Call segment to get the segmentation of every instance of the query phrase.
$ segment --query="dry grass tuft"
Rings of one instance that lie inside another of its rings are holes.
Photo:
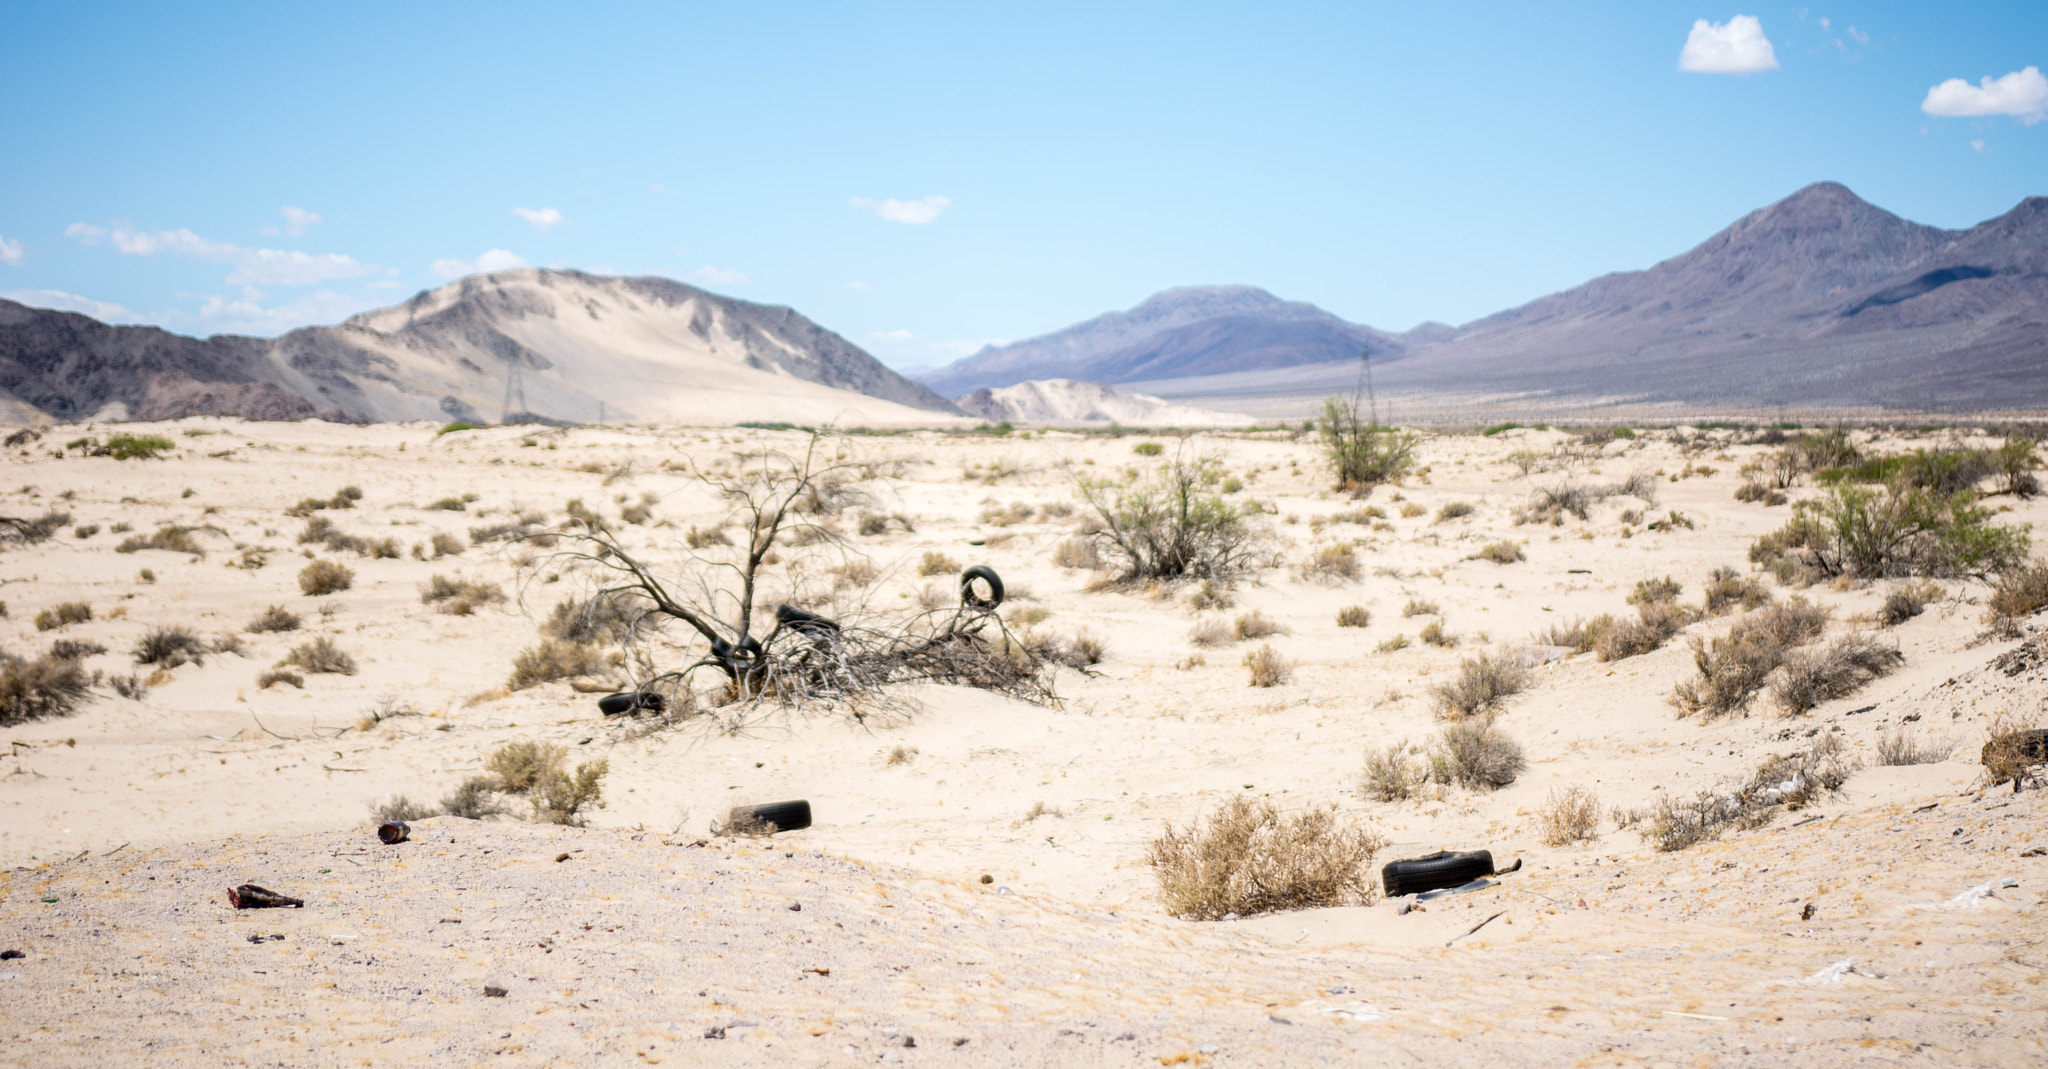
[[[1985,620],[1999,637],[2010,638],[2019,637],[2021,621],[2048,607],[2048,561],[2035,561],[2026,567],[2011,569],[2000,576],[1988,603]]]
[[[470,615],[479,607],[504,601],[506,596],[498,584],[448,577],[437,574],[421,587],[420,599],[422,603],[434,606],[438,613],[462,616]]]
[[[354,675],[357,669],[356,662],[329,637],[319,636],[311,641],[295,647],[279,662],[279,666],[293,666],[315,674],[331,674]]]
[[[1189,595],[1187,599],[1190,610],[1196,612],[1227,609],[1235,605],[1234,597],[1227,586],[1205,578]]]
[[[1277,911],[1370,902],[1375,889],[1367,866],[1385,845],[1385,838],[1358,824],[1340,820],[1333,811],[1319,808],[1286,817],[1268,801],[1254,801],[1239,796],[1228,800],[1205,821],[1181,830],[1170,826],[1151,844],[1148,859],[1159,882],[1162,903],[1170,914],[1187,920],[1217,920],[1229,915],[1248,916]]]
[[[1720,836],[1731,830],[1746,830],[1767,824],[1781,807],[1799,809],[1826,793],[1838,792],[1856,766],[1844,758],[1841,737],[1831,733],[1820,735],[1806,752],[1771,759],[1763,764],[1746,783],[1723,791],[1702,791],[1690,800],[1678,801],[1666,795],[1660,802],[1653,821],[1642,833],[1658,851],[1673,852]]]
[[[1547,845],[1560,847],[1583,841],[1598,839],[1599,803],[1596,792],[1579,785],[1571,785],[1561,791],[1553,789],[1538,813],[1541,823],[1541,839]]]
[[[1352,605],[1340,609],[1336,615],[1336,625],[1343,628],[1363,628],[1370,625],[1370,612],[1363,606]]]
[[[1411,598],[1404,606],[1402,613],[1403,618],[1413,617],[1419,615],[1438,615],[1441,611],[1436,603],[1428,600]]]
[[[1941,738],[1923,741],[1912,736],[1901,726],[1880,736],[1875,746],[1879,765],[1889,767],[1937,763],[1947,760],[1957,748],[1952,740]]]
[[[1680,682],[1670,699],[1683,715],[1697,714],[1710,719],[1745,709],[1756,693],[1763,688],[1770,674],[1784,663],[1793,648],[1809,643],[1819,636],[1826,623],[1827,611],[1799,599],[1759,611],[1737,621],[1726,635],[1707,642],[1695,637],[1691,643],[1699,678]]]
[[[1269,688],[1285,682],[1292,676],[1292,665],[1268,644],[1262,644],[1258,649],[1246,653],[1241,663],[1249,669],[1249,685],[1256,688]]]
[[[1823,648],[1798,652],[1786,658],[1783,673],[1772,685],[1773,698],[1784,713],[1793,715],[1805,713],[1822,702],[1848,696],[1872,680],[1887,674],[1904,662],[1904,657],[1897,647],[1883,644],[1867,634],[1852,634],[1841,638]]]
[[[1375,651],[1379,653],[1389,653],[1407,648],[1411,643],[1406,635],[1398,633],[1375,646]]]
[[[512,673],[506,686],[516,691],[559,680],[591,675],[604,670],[603,657],[594,646],[575,641],[544,639],[541,643],[522,652],[515,657]]]
[[[1462,660],[1456,680],[1433,687],[1430,693],[1432,709],[1439,717],[1456,720],[1494,709],[1504,699],[1527,688],[1530,677],[1529,671],[1515,655],[1504,654],[1483,654]]]
[[[1441,648],[1452,648],[1458,645],[1459,641],[1458,637],[1446,629],[1442,620],[1438,619],[1426,624],[1417,634],[1427,644]]]
[[[1286,629],[1280,624],[1265,617],[1257,609],[1236,617],[1232,630],[1233,639],[1237,641],[1256,639],[1286,633]]]
[[[1440,507],[1433,523],[1441,523],[1471,515],[1476,509],[1470,502],[1450,502]]]
[[[1528,765],[1521,746],[1496,727],[1491,718],[1475,717],[1448,725],[1439,733],[1435,749],[1430,756],[1433,779],[1473,789],[1496,790],[1512,783]]]
[[[1302,566],[1302,576],[1309,581],[1332,585],[1356,579],[1361,571],[1356,553],[1351,544],[1343,543],[1326,547],[1318,552],[1316,556]]]
[[[308,596],[322,596],[350,589],[354,576],[352,570],[332,560],[320,559],[312,562],[298,573],[298,583],[302,593]]]
[[[38,631],[48,631],[79,623],[88,622],[93,619],[93,613],[89,604],[83,601],[69,601],[55,605],[40,611],[34,619]]]
[[[287,610],[282,605],[271,605],[261,614],[248,623],[245,629],[252,633],[266,633],[285,632],[298,629],[302,624],[299,616]]]
[[[51,655],[30,660],[15,658],[0,663],[0,726],[10,726],[34,720],[69,715],[89,698],[92,678],[75,660]]]
[[[1416,757],[1405,742],[1388,745],[1382,749],[1367,751],[1362,779],[1362,789],[1370,796],[1381,801],[1400,801],[1409,798],[1427,779],[1427,769]]]
[[[1190,643],[1198,647],[1211,648],[1226,645],[1234,641],[1232,627],[1220,618],[1207,618],[1198,621],[1191,630],[1188,637]]]
[[[1525,559],[1521,546],[1514,541],[1503,540],[1485,545],[1475,554],[1473,559],[1485,560],[1504,565],[1519,562]]]

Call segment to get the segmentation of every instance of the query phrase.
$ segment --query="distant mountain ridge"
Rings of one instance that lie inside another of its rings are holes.
[[[1121,384],[1163,397],[1227,405],[1232,397],[1307,395],[1348,388],[1355,379],[1359,344],[1370,346],[1380,387],[1424,393],[1623,400],[1694,405],[1784,405],[1997,408],[2048,406],[2048,198],[2030,197],[2002,216],[1957,232],[1913,223],[1869,204],[1838,183],[1822,181],[1745,216],[1688,251],[1644,270],[1614,273],[1457,327],[1429,324],[1390,335],[1264,294],[1227,308],[1206,295],[1243,292],[1246,287],[1197,287],[1167,291],[1133,309],[979,354],[923,377],[951,392],[955,383],[1072,375]],[[1174,315],[1139,314],[1159,301]]]
[[[359,314],[337,326],[302,328],[272,340],[227,336],[193,339],[150,328],[111,327],[86,317],[0,301],[0,389],[20,407],[61,419],[83,419],[108,410],[137,420],[220,413],[266,419],[323,418],[352,420],[495,419],[504,411],[545,421],[646,420],[728,423],[746,419],[908,422],[960,413],[950,402],[890,370],[855,345],[785,307],[742,302],[662,278],[614,278],[573,271],[522,269],[466,277],[392,307]]]

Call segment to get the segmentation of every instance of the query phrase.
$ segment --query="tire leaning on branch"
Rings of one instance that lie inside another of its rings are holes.
[[[976,565],[965,570],[962,574],[960,586],[962,604],[967,608],[983,612],[992,612],[1002,604],[1005,596],[1004,586],[1000,578],[992,568],[984,565]],[[980,595],[975,588],[976,579],[984,582],[989,590],[987,596]]]

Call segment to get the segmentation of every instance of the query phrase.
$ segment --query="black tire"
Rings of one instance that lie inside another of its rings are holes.
[[[810,827],[812,823],[811,807],[807,800],[792,801],[735,807],[729,811],[724,827],[726,831],[746,834],[769,834],[799,830]]]
[[[780,604],[776,610],[776,617],[780,625],[816,642],[826,642],[836,637],[842,628],[837,622],[808,611],[786,604]]]
[[[750,637],[741,642],[737,647],[721,638],[713,640],[711,644],[712,655],[735,676],[747,674],[756,666],[763,651],[758,641]]]
[[[628,692],[610,695],[599,699],[598,703],[601,713],[606,716],[616,716],[629,714],[641,710],[660,712],[665,708],[665,699],[657,692]]]
[[[960,583],[962,604],[968,608],[985,612],[994,610],[1002,604],[1005,594],[1003,583],[995,571],[987,566],[977,565],[964,570]],[[989,595],[985,598],[975,593],[974,582],[978,579],[984,581],[989,589]]]
[[[1494,874],[1495,869],[1490,850],[1457,853],[1443,851],[1420,858],[1397,860],[1386,864],[1382,870],[1383,889],[1390,898],[1460,885]]]

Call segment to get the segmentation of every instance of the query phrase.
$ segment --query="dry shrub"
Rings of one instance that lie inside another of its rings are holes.
[[[1347,543],[1326,547],[1302,567],[1302,575],[1307,580],[1320,583],[1333,584],[1356,579],[1359,574],[1359,564],[1354,548]]]
[[[35,625],[39,631],[48,631],[74,624],[91,621],[94,617],[89,604],[83,601],[69,601],[52,606],[39,612],[35,618]]]
[[[77,660],[106,652],[106,647],[100,643],[88,640],[59,639],[53,642],[48,656],[60,660]],[[226,652],[216,643],[216,651]]]
[[[1407,648],[1411,643],[1405,634],[1397,634],[1383,641],[1376,646],[1376,652],[1383,653],[1388,653]]]
[[[1361,785],[1365,793],[1380,801],[1398,801],[1408,799],[1427,779],[1426,768],[1411,752],[1405,741],[1389,745],[1382,749],[1369,750],[1366,756]]]
[[[1416,502],[1408,502],[1403,504],[1400,512],[1401,518],[1415,518],[1426,514],[1428,510]]]
[[[1046,816],[1062,818],[1066,815],[1061,808],[1049,806],[1042,800],[1037,800],[1018,821],[1016,827]]]
[[[864,559],[854,559],[830,570],[835,577],[834,584],[836,589],[864,588],[873,584],[880,576],[879,569],[871,562]]]
[[[640,601],[631,594],[615,593],[608,596],[596,596],[588,598],[568,597],[558,602],[539,629],[545,637],[578,644],[598,644],[622,642],[633,633],[643,615]]]
[[[1440,507],[1433,522],[1441,523],[1471,515],[1475,510],[1473,505],[1467,502],[1450,502]]]
[[[148,536],[135,535],[123,540],[115,549],[120,553],[132,553],[147,549],[153,549],[187,553],[199,557],[204,557],[204,550],[192,537],[192,533],[200,528],[171,524],[160,525],[156,532]]]
[[[1188,605],[1192,611],[1199,612],[1213,610],[1228,609],[1234,605],[1234,598],[1227,586],[1205,579],[1188,596]]]
[[[505,601],[505,595],[498,584],[448,577],[437,574],[421,587],[420,599],[422,603],[434,606],[437,612],[461,616],[471,615],[478,607]]]
[[[1528,765],[1521,746],[1496,727],[1491,717],[1475,717],[1447,725],[1439,734],[1430,757],[1432,777],[1443,783],[1451,783],[1472,789],[1496,790],[1512,783]]]
[[[1228,644],[1234,640],[1231,626],[1221,619],[1211,618],[1198,621],[1191,630],[1188,637],[1190,643],[1199,647],[1215,647]]]
[[[1012,502],[1006,506],[995,502],[990,502],[983,507],[979,517],[981,522],[1001,527],[1011,526],[1029,520],[1035,513],[1034,507],[1023,502]]]
[[[1984,768],[1987,785],[1994,787],[2009,781],[2015,781],[2015,791],[2030,780],[2039,786],[2040,774],[2029,770],[2048,762],[2048,737],[2026,719],[2002,713],[1991,723],[1988,740],[1980,751],[1980,762]]]
[[[1639,580],[1626,600],[1629,605],[1675,601],[1682,592],[1682,585],[1668,576],[1659,579]]]
[[[1411,598],[1404,606],[1401,615],[1405,618],[1421,615],[1436,615],[1440,612],[1438,605],[1432,601]]]
[[[1747,577],[1724,565],[1716,568],[1710,575],[1704,589],[1704,610],[1707,615],[1718,616],[1739,608],[1744,611],[1751,611],[1769,604],[1773,596],[1757,577]]]
[[[1006,615],[1008,623],[1013,627],[1028,627],[1042,622],[1049,617],[1051,611],[1041,606],[1013,606]]]
[[[701,528],[693,526],[688,529],[685,538],[688,547],[693,550],[699,550],[712,546],[730,546],[732,543],[721,527]]]
[[[1743,710],[1794,648],[1817,639],[1826,624],[1827,611],[1799,599],[1760,611],[1737,621],[1726,635],[1707,642],[1695,637],[1691,643],[1699,679],[1682,681],[1675,689],[1671,699],[1682,715],[1699,714],[1708,719]]]
[[[1637,619],[1631,620],[1602,617],[1609,622],[1601,628],[1593,644],[1601,661],[1612,661],[1649,653],[1658,649],[1682,628],[1694,621],[1694,614],[1691,610],[1667,601],[1648,601],[1637,604]]]
[[[435,532],[430,541],[433,558],[438,559],[442,557],[460,555],[466,551],[467,546],[459,536],[449,532]]]
[[[919,751],[916,747],[899,744],[892,748],[885,761],[885,767],[892,767],[910,762]]]
[[[1781,807],[1799,809],[1826,793],[1838,792],[1856,766],[1844,758],[1840,736],[1830,733],[1818,737],[1807,751],[1766,761],[1746,783],[1720,791],[1702,791],[1690,800],[1661,799],[1651,824],[1640,833],[1659,851],[1675,851],[1719,837],[1730,830],[1746,830],[1767,824]]]
[[[1340,821],[1334,811],[1317,808],[1287,817],[1270,803],[1237,796],[1225,801],[1206,821],[1181,830],[1170,826],[1150,846],[1148,859],[1159,882],[1162,902],[1168,913],[1186,920],[1217,920],[1231,914],[1246,916],[1285,910],[1370,902],[1375,890],[1367,867],[1386,843],[1382,836],[1354,822]]]
[[[1457,680],[1433,687],[1430,693],[1432,709],[1439,716],[1455,720],[1493,709],[1504,699],[1527,688],[1530,672],[1515,655],[1504,654],[1483,654],[1462,660]]]
[[[414,802],[404,795],[393,795],[383,802],[371,806],[372,819],[380,823],[395,821],[417,821],[440,815],[442,811],[435,806]]]
[[[1234,640],[1241,641],[1267,637],[1273,635],[1286,633],[1286,629],[1280,624],[1265,617],[1257,609],[1236,617],[1232,630]]]
[[[300,618],[280,605],[271,605],[261,614],[246,625],[246,630],[252,633],[270,633],[297,630],[301,625]]]
[[[525,794],[545,778],[562,773],[566,766],[567,749],[565,745],[516,739],[501,746],[486,758],[483,767],[490,776],[493,789],[506,794]]]
[[[1583,841],[1598,839],[1599,801],[1595,791],[1579,785],[1572,785],[1561,791],[1553,789],[1538,813],[1541,823],[1541,839],[1547,845],[1560,847]]]
[[[927,551],[923,554],[918,573],[922,577],[954,574],[961,571],[961,567],[957,561],[941,552],[935,551]]]
[[[1894,627],[1920,615],[1925,609],[1926,605],[1942,596],[1943,591],[1939,584],[1929,581],[1919,581],[1902,584],[1888,593],[1878,612],[1879,623],[1886,628]]]
[[[1878,765],[1890,767],[1937,763],[1948,759],[1956,748],[1956,743],[1943,737],[1922,742],[1901,726],[1880,736],[1876,743]]]
[[[332,560],[320,559],[312,562],[298,573],[298,583],[302,593],[308,596],[322,596],[350,589],[354,576],[352,570]]]
[[[447,815],[467,819],[480,820],[490,816],[504,814],[508,811],[496,796],[495,780],[489,777],[476,776],[467,778],[441,802],[440,808]]]
[[[1055,547],[1052,557],[1053,564],[1066,569],[1097,569],[1103,566],[1101,558],[1093,540],[1081,537],[1070,537],[1060,541]]]
[[[1246,653],[1241,663],[1249,669],[1249,685],[1258,688],[1268,688],[1286,682],[1292,674],[1292,665],[1268,644],[1262,644],[1258,649]]]
[[[1596,649],[1602,636],[1615,625],[1615,618],[1610,614],[1603,614],[1589,620],[1576,618],[1567,623],[1555,624],[1535,636],[1539,644],[1568,647],[1579,653],[1591,652]]]
[[[1354,605],[1341,608],[1336,615],[1336,625],[1345,628],[1363,628],[1370,625],[1370,613],[1365,607]]]
[[[1988,602],[1986,621],[2001,638],[2019,637],[2021,621],[2048,607],[2048,561],[2037,561],[2026,567],[2012,569],[2001,574]]]
[[[596,647],[580,642],[550,639],[544,639],[541,643],[522,652],[515,657],[512,673],[508,680],[508,687],[516,691],[559,680],[590,675],[602,671],[604,667],[603,659]]]
[[[279,662],[279,666],[293,666],[315,674],[331,674],[354,675],[357,669],[355,661],[328,636],[319,636],[311,641],[295,647]]]
[[[197,635],[182,626],[153,627],[139,640],[133,652],[135,663],[156,665],[164,669],[172,669],[187,663],[203,665],[207,646]]]
[[[1441,648],[1453,648],[1460,642],[1457,636],[1447,631],[1441,619],[1431,621],[1418,632],[1420,638],[1427,644]]]
[[[602,780],[609,772],[608,759],[599,758],[593,761],[579,763],[573,775],[558,768],[540,777],[529,792],[535,821],[570,826],[580,826],[588,820],[584,810],[603,807]]]
[[[257,685],[260,691],[279,683],[284,683],[303,690],[305,680],[301,674],[287,669],[274,668],[260,673],[257,678]]]
[[[1823,648],[1797,652],[1786,658],[1784,672],[1772,685],[1772,696],[1786,715],[1804,714],[1822,702],[1848,696],[1872,680],[1888,673],[1904,661],[1903,655],[1896,647],[1883,644],[1867,634],[1852,634],[1841,638]]]
[[[1519,562],[1525,559],[1521,546],[1514,541],[1504,540],[1483,546],[1475,555],[1473,559],[1485,560],[1504,565]]]
[[[75,660],[52,655],[32,659],[6,657],[0,665],[0,726],[9,726],[35,720],[72,714],[89,697],[92,678]]]

